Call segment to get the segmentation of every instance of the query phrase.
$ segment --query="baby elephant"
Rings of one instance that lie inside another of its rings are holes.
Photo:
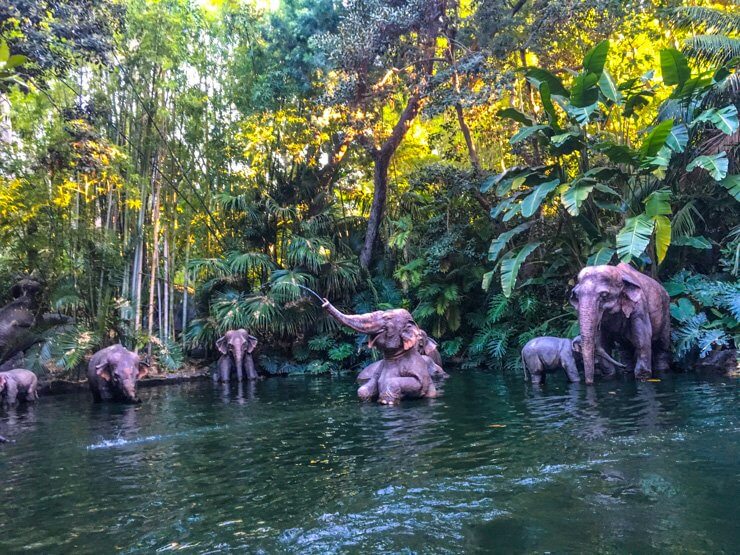
[[[29,403],[38,399],[37,388],[37,376],[32,372],[25,369],[14,369],[9,371],[0,372],[0,395],[2,395],[4,403],[11,406],[16,404],[19,395]]]
[[[544,382],[546,372],[556,370],[560,368],[564,369],[570,382],[576,383],[580,381],[575,353],[580,354],[580,336],[572,339],[545,336],[535,338],[529,341],[524,347],[521,354],[524,368],[525,380],[530,376],[533,384],[539,384]],[[603,348],[597,347],[597,356],[604,359],[608,362],[621,368],[626,367],[609,356]]]

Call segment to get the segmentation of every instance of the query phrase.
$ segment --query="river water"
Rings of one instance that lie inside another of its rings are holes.
[[[479,371],[452,375],[439,399],[406,402],[397,407],[360,404],[351,378],[273,378],[240,388],[197,383],[142,389],[140,406],[94,406],[85,394],[42,398],[36,406],[7,410],[0,418],[0,432],[17,441],[0,447],[0,552],[77,553],[231,552],[304,553],[613,552],[737,552],[740,540],[737,509],[740,496],[740,427],[737,380],[671,376],[658,383],[605,382],[588,389],[554,377],[541,392],[516,379]]]

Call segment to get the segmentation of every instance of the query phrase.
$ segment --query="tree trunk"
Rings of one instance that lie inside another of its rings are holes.
[[[148,319],[148,334],[151,338],[153,334],[155,298],[154,299],[157,280],[159,257],[160,204],[160,180],[158,175],[159,171],[159,164],[155,160],[155,165],[152,172],[153,181],[152,206],[152,221],[153,225],[152,248],[150,271],[149,294]],[[150,356],[152,346],[150,340],[148,351]]]
[[[406,106],[394,127],[389,138],[384,142],[380,149],[373,151],[374,165],[374,193],[363,246],[360,255],[360,264],[363,268],[367,269],[372,261],[374,246],[377,239],[385,208],[387,195],[388,168],[393,155],[396,151],[412,122],[421,108],[421,96],[416,92],[409,99]]]

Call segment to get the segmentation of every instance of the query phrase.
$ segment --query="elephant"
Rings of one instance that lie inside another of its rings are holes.
[[[246,370],[246,380],[255,380],[259,378],[253,361],[252,354],[258,343],[257,338],[251,335],[245,329],[229,330],[216,341],[216,346],[221,354],[217,364],[217,372],[213,374],[214,381],[229,382],[232,369],[236,370],[237,381],[241,382],[243,378],[243,370]]]
[[[419,352],[424,356],[429,358],[431,360],[428,361],[430,373],[434,378],[447,378],[450,376],[443,369],[441,356],[437,348],[438,345],[436,341],[429,337],[428,335],[424,330],[420,330]]]
[[[28,370],[18,368],[0,373],[0,395],[2,395],[4,404],[11,406],[15,405],[18,399],[19,395],[27,402],[32,402],[38,400],[37,385],[38,382],[36,374]]]
[[[87,376],[94,402],[109,401],[119,401],[131,403],[139,403],[136,393],[136,381],[146,376],[148,372],[144,366],[149,366],[146,362],[142,361],[137,353],[129,350],[119,343],[97,351],[89,361]]]
[[[436,388],[432,380],[430,369],[431,358],[421,354],[419,347],[422,337],[422,331],[406,309],[393,309],[355,315],[347,315],[338,310],[328,300],[323,299],[322,306],[332,317],[342,324],[369,336],[368,346],[379,349],[383,354],[383,359],[368,366],[358,376],[358,381],[361,385],[357,392],[360,399],[366,401],[375,401],[388,405],[395,404],[406,398],[433,398],[437,396]]]
[[[634,376],[639,379],[651,378],[653,369],[664,371],[670,369],[670,333],[669,294],[657,281],[637,271],[627,264],[621,263],[616,266],[602,265],[587,267],[580,271],[576,285],[571,292],[570,301],[577,311],[582,341],[585,381],[589,385],[594,382],[595,356],[600,348],[609,352],[616,341],[632,350],[634,361]]]
[[[580,380],[576,358],[581,352],[581,341],[580,336],[573,339],[544,336],[534,338],[527,342],[521,352],[525,381],[529,376],[533,384],[539,384],[545,381],[545,372],[561,368],[565,371],[569,381],[575,383],[581,382]],[[624,368],[623,364],[615,360],[599,347],[596,354],[607,362],[616,366]]]

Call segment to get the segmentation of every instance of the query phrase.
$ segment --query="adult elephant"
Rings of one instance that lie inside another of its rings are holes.
[[[431,359],[420,352],[419,346],[423,333],[406,309],[394,309],[356,315],[346,315],[334,307],[328,300],[324,299],[322,306],[339,322],[357,331],[369,335],[368,346],[379,349],[383,354],[383,359],[368,366],[358,375],[358,381],[362,384],[358,391],[358,396],[363,400],[376,400],[383,404],[394,404],[405,398],[436,397],[437,393],[431,377],[430,365]]]
[[[246,380],[255,380],[259,377],[255,369],[252,354],[257,345],[257,338],[251,335],[245,329],[229,330],[216,341],[216,346],[221,354],[217,366],[217,372],[214,376],[214,381],[229,382],[232,369],[236,371],[237,380],[241,382],[243,378],[243,371],[246,371]]]
[[[608,352],[616,341],[632,349],[634,356],[634,375],[640,379],[650,378],[653,368],[659,371],[667,370],[670,365],[670,330],[669,297],[665,289],[656,281],[621,262],[618,266],[602,265],[583,268],[578,276],[578,281],[571,294],[570,301],[578,313],[581,337],[581,346],[586,384],[593,384],[595,355],[602,347]]]
[[[140,366],[148,364],[142,361],[136,352],[126,349],[123,345],[117,344],[97,351],[90,360],[88,366],[88,383],[95,402],[108,401],[120,401],[132,403],[139,402],[136,392],[136,382],[147,374],[147,369]]]

